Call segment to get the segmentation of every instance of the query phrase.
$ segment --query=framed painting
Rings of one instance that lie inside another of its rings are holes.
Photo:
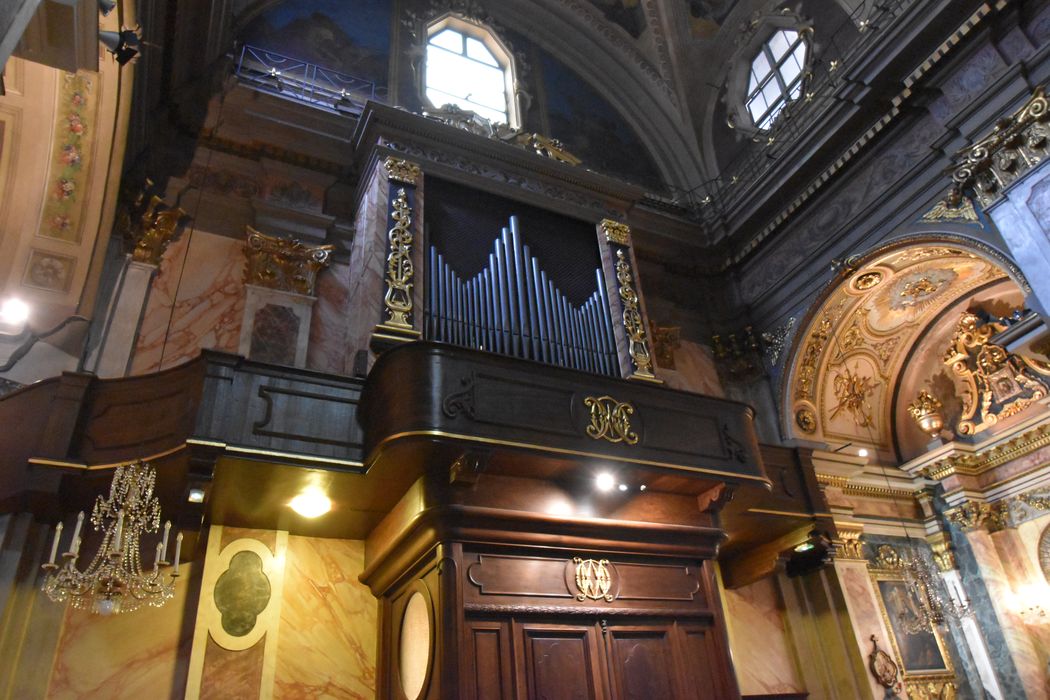
[[[878,548],[876,560],[870,566],[871,577],[879,598],[880,610],[887,628],[891,634],[891,644],[901,670],[902,681],[909,693],[920,689],[927,692],[915,693],[920,697],[954,697],[956,682],[955,671],[940,632],[936,626],[923,628],[919,622],[919,602],[905,581],[902,559],[890,545],[883,545]]]

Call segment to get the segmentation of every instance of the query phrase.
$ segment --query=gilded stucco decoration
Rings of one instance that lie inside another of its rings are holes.
[[[801,329],[784,379],[790,410],[785,419],[794,434],[838,444],[850,442],[891,450],[896,409],[893,389],[915,344],[951,304],[994,282],[1008,279],[1006,271],[993,262],[961,246],[932,243],[889,249],[866,260],[853,255],[856,262],[848,268],[843,279],[809,316],[808,324]],[[900,398],[905,403],[914,398],[915,393]]]
[[[956,428],[962,435],[973,435],[989,428],[1001,420],[1021,412],[1048,393],[1048,382],[1041,377],[1050,376],[1050,364],[1011,353],[1001,346],[991,342],[992,337],[1006,328],[1006,324],[996,321],[983,321],[977,314],[966,311],[960,318],[954,335],[944,356],[944,362],[964,382],[963,411]]]
[[[956,154],[952,188],[947,199],[949,206],[959,206],[969,193],[973,193],[982,207],[987,208],[999,199],[1007,187],[1042,162],[1050,152],[1050,141],[1048,101],[1042,86],[1035,89],[1028,102],[1014,114],[1000,119],[989,135]]]
[[[247,239],[244,250],[247,261],[244,278],[244,283],[311,296],[315,295],[316,279],[320,270],[328,266],[332,245],[311,246],[297,240],[268,236],[246,225]]]
[[[115,228],[132,248],[132,260],[156,266],[159,265],[164,252],[167,248],[178,236],[181,231],[179,224],[186,216],[186,212],[180,207],[166,205],[161,197],[153,192],[154,183],[147,179],[143,188],[136,193],[127,195],[118,212]]]

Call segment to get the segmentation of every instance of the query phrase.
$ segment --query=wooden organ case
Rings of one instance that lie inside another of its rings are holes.
[[[377,695],[382,698],[738,698],[712,560],[725,537],[717,515],[738,483],[768,484],[758,454],[751,409],[745,405],[668,389],[656,377],[628,226],[608,215],[641,196],[631,187],[507,144],[386,107],[371,106],[355,135],[362,171],[355,259],[384,261],[380,276],[363,270],[351,305],[376,312],[350,332],[368,336],[374,353],[359,415],[365,435],[365,469],[376,485],[410,473],[416,481],[366,539],[366,569],[361,577],[380,601]],[[573,195],[552,203],[549,193],[556,187]],[[412,145],[421,133],[430,147]]]

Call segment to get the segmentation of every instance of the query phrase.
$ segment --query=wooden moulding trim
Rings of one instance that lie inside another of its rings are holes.
[[[717,476],[736,481],[748,481],[760,483],[767,491],[772,491],[772,484],[768,478],[735,472],[650,460],[634,458],[619,455],[589,452],[585,451],[477,436],[432,429],[404,431],[387,436],[372,448],[366,461],[369,469],[378,461],[384,448],[397,441],[414,438],[432,438],[436,437],[481,444],[567,455],[669,469],[687,473]]]
[[[188,444],[184,443],[158,453],[112,463],[90,464],[80,462],[34,457],[27,459],[29,465],[75,471],[97,471],[112,470],[139,460],[148,462],[161,459],[177,453],[186,448]]]
[[[487,615],[539,616],[568,615],[614,617],[666,617],[700,619],[713,622],[714,615],[711,611],[683,608],[624,608],[611,605],[606,607],[592,606],[580,607],[560,606],[514,605],[464,603],[464,612]]]
[[[715,528],[589,518],[571,519],[530,512],[471,506],[445,505],[426,509],[418,514],[368,562],[358,579],[369,586],[377,597],[385,593],[401,574],[406,565],[417,561],[438,542],[451,541],[475,544],[554,548],[564,551],[614,553],[708,560],[716,558],[719,544],[727,537],[722,529]]]

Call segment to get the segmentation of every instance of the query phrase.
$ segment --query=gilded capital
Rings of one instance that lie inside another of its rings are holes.
[[[991,503],[971,501],[967,501],[962,504],[946,511],[945,516],[950,522],[956,525],[966,533],[980,529],[986,529],[994,532],[1005,528],[1008,524],[1008,510],[1003,507],[1004,503]]]
[[[416,164],[406,160],[388,156],[383,162],[383,167],[387,175],[388,180],[394,181],[409,185],[416,186],[421,175],[421,168]]]
[[[298,240],[268,236],[246,225],[247,240],[244,249],[247,262],[244,278],[244,283],[311,296],[315,295],[317,273],[329,265],[330,254],[334,247],[330,245],[313,246],[307,245]]]
[[[941,531],[933,534],[927,535],[927,541],[931,548],[934,561],[940,572],[948,572],[956,569],[956,563],[954,550],[947,532]]]
[[[840,560],[857,561],[865,561],[861,539],[863,532],[863,528],[856,526],[849,526],[836,523],[836,529],[838,533],[838,538],[835,542],[836,548],[836,559]]]
[[[631,237],[629,225],[608,219],[603,219],[600,223],[600,227],[608,242],[628,247],[631,246]]]
[[[152,181],[147,180],[145,189],[136,195],[132,201],[126,204],[118,215],[117,228],[133,246],[132,257],[134,261],[156,266],[160,264],[164,251],[178,236],[181,231],[179,224],[186,216],[186,212],[179,207],[167,207],[159,195],[153,194],[147,204],[143,205],[146,195],[153,185]]]

